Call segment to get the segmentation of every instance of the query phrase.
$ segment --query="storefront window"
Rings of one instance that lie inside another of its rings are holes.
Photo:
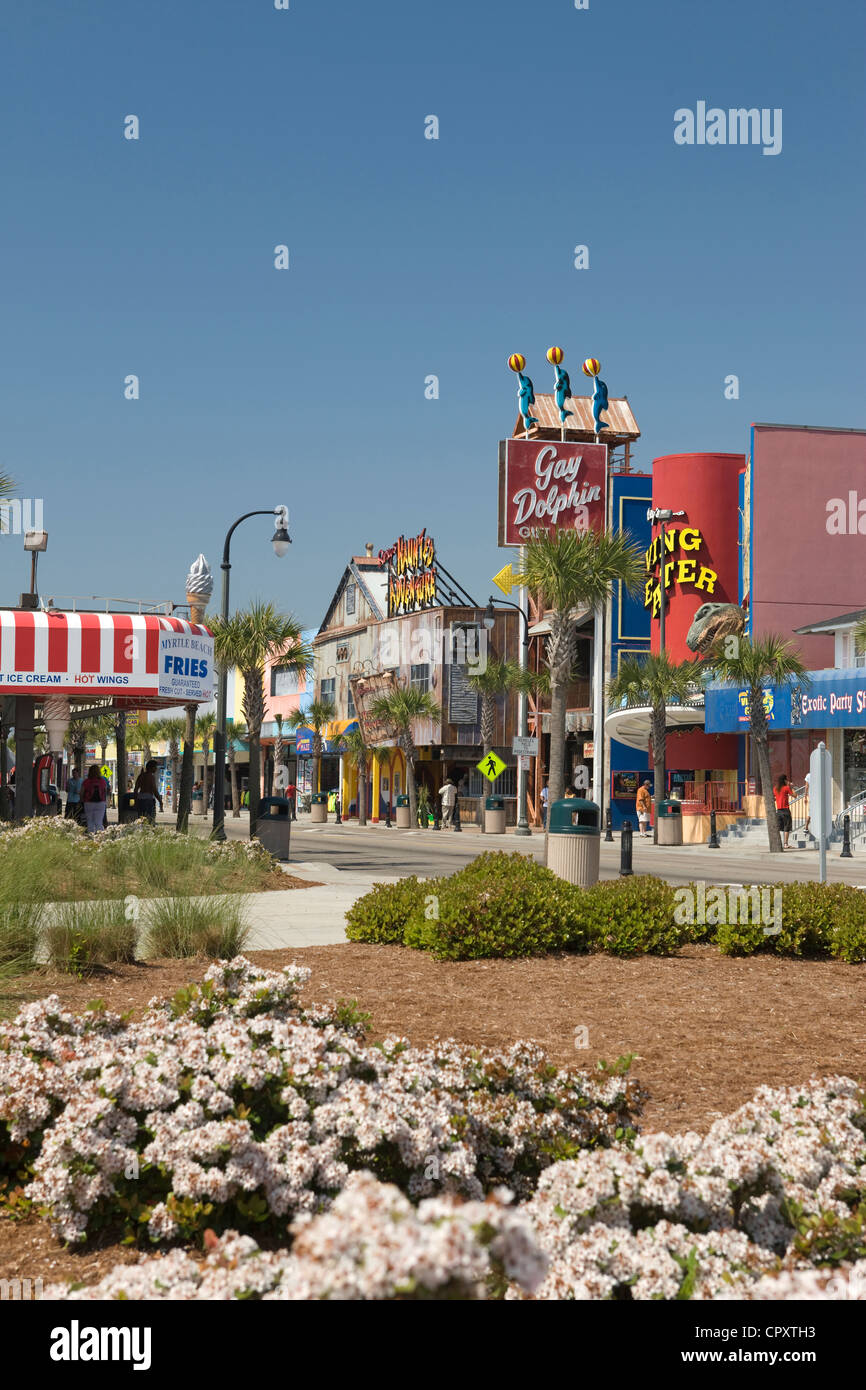
[[[846,805],[858,794],[866,791],[866,731],[847,728],[844,732],[844,791]]]
[[[321,680],[320,689],[320,699],[323,703],[327,701],[334,703],[336,690],[336,678],[329,678]]]

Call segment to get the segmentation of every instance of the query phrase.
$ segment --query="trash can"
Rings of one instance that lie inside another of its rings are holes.
[[[312,795],[310,809],[311,823],[325,823],[327,820],[328,806],[328,793],[318,792]]]
[[[276,858],[284,861],[289,859],[290,827],[291,823],[289,798],[279,796],[264,797],[260,802],[255,834],[261,844]]]
[[[205,815],[205,809],[202,788],[198,788],[192,790],[192,814],[197,815]]]
[[[598,882],[601,826],[600,808],[596,803],[579,798],[569,798],[553,802],[549,808],[548,839],[548,867],[561,878],[577,886],[589,887]]]
[[[122,824],[133,822],[137,817],[135,792],[128,791],[121,794],[119,798],[118,811],[118,821]]]
[[[405,794],[401,794],[396,797],[396,818],[395,823],[397,828],[410,828],[410,816],[409,797]]]
[[[506,815],[503,797],[489,796],[485,798],[484,819],[484,834],[505,834]]]
[[[683,844],[682,808],[680,801],[667,799],[661,802],[659,807],[658,830],[657,844],[679,846]]]

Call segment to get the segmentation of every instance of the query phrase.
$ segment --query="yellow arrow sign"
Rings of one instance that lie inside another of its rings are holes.
[[[491,783],[499,776],[506,767],[505,763],[496,753],[490,753],[483,758],[476,766]]]
[[[498,586],[503,593],[507,596],[511,593],[513,586],[513,573],[512,564],[509,563],[496,575],[493,578],[492,582]]]

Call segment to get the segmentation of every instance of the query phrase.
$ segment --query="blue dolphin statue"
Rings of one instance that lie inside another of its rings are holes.
[[[524,427],[527,431],[531,425],[538,423],[538,419],[530,414],[530,407],[535,404],[534,388],[530,379],[522,373],[518,373],[519,388],[518,392],[519,408],[524,423]]]
[[[592,411],[594,422],[594,431],[597,436],[604,427],[610,428],[610,421],[601,419],[602,413],[608,410],[608,389],[606,385],[600,378],[596,376],[592,400]]]
[[[572,394],[568,372],[561,365],[555,365],[555,399],[560,413],[560,420],[563,424],[567,418],[574,413],[565,409],[565,400]]]

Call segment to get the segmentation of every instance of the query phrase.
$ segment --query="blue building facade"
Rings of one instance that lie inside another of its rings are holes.
[[[618,584],[614,590],[611,603],[611,629],[609,637],[609,675],[615,675],[623,658],[648,654],[650,648],[651,619],[649,609],[644,607],[643,593],[631,596]],[[648,474],[611,474],[612,527],[617,531],[626,531],[643,550],[650,547],[653,531],[645,515],[652,504],[652,476]],[[635,797],[638,785],[649,773],[648,751],[638,751],[611,738],[608,766],[608,790],[614,828],[620,827],[626,817],[636,826]]]

